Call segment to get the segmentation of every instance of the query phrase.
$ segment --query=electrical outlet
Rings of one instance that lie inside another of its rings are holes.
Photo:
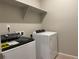
[[[10,31],[10,25],[7,24],[6,26],[9,34]]]
[[[7,28],[10,28],[10,25],[6,25]]]

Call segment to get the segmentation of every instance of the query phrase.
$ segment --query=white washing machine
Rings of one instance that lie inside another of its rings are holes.
[[[36,41],[36,59],[54,59],[56,57],[57,53],[57,32],[49,32],[45,31],[47,32],[35,33],[34,32],[33,37]]]

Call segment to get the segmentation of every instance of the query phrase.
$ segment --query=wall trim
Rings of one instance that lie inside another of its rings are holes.
[[[58,54],[66,56],[71,57],[75,59],[78,59],[78,56],[75,56],[67,54],[60,52]]]

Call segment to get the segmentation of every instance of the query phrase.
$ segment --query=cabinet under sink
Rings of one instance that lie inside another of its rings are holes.
[[[12,49],[5,51],[2,52],[3,58],[4,59],[36,59],[36,55],[35,46],[35,41],[32,41],[32,42],[22,45]]]

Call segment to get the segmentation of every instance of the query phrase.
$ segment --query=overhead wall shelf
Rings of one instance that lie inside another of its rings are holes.
[[[39,14],[42,20],[43,18],[46,14],[47,12],[44,10],[40,8],[29,5],[22,2],[18,0],[0,0],[3,2],[7,3],[11,5],[17,6],[23,8],[25,9],[23,10],[27,10],[26,11],[24,15],[25,18],[25,16],[28,11],[29,10],[30,10]]]

